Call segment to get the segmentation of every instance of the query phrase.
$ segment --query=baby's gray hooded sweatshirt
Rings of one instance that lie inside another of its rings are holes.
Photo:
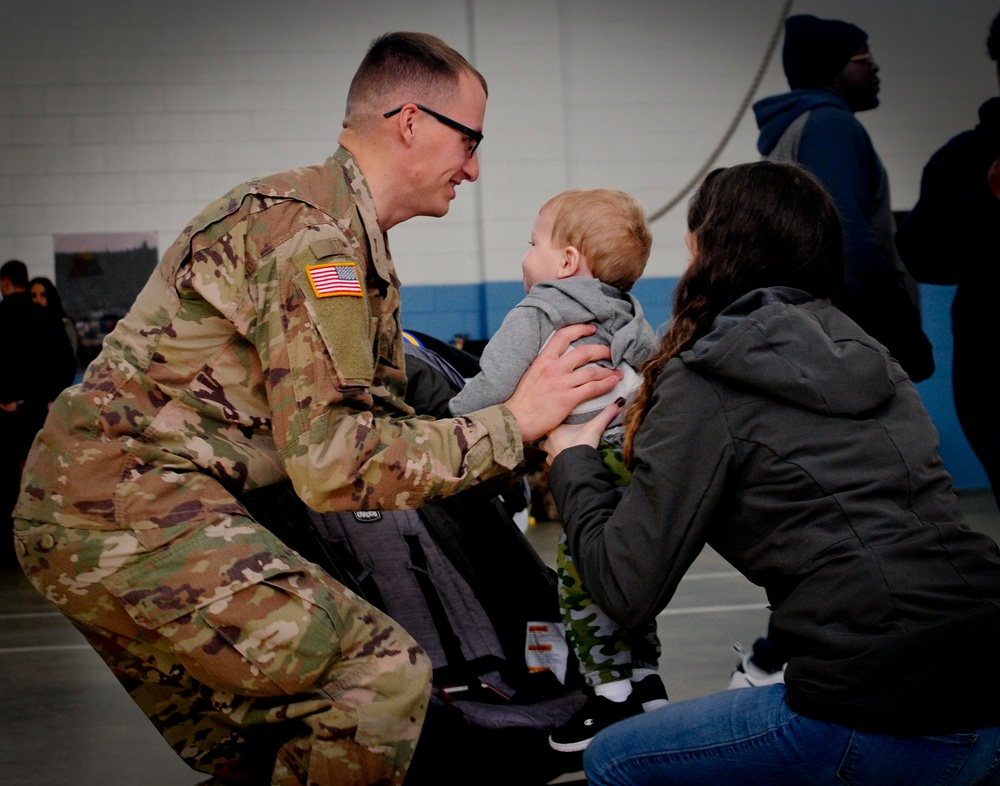
[[[621,370],[625,376],[609,394],[581,403],[566,420],[568,424],[588,421],[619,396],[628,399],[641,384],[641,378],[635,370],[656,351],[659,342],[655,332],[646,320],[638,300],[633,296],[595,278],[572,277],[564,279],[539,282],[533,286],[528,294],[507,316],[483,352],[480,371],[449,404],[452,414],[458,416],[509,400],[523,374],[555,330],[571,324],[590,323],[597,325],[597,332],[576,342],[610,345],[611,359],[600,364]]]

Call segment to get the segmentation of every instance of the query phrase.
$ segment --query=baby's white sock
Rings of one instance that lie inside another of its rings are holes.
[[[595,685],[593,689],[595,694],[603,697],[615,702],[623,702],[627,700],[632,691],[632,684],[630,680],[626,679]]]

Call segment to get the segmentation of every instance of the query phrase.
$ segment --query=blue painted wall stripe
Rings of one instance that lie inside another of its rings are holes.
[[[955,287],[921,285],[924,328],[933,344],[936,367],[934,375],[916,386],[941,437],[940,451],[946,466],[953,476],[956,488],[967,489],[989,487],[985,473],[965,439],[955,414],[951,387],[952,343],[950,309]],[[521,281],[462,285],[404,286],[402,291],[403,323],[407,329],[423,332],[446,341],[460,334],[472,339],[489,338],[481,335],[483,320],[482,309],[486,307],[486,321],[490,335],[495,332],[508,312],[524,295]],[[678,279],[674,277],[641,279],[633,289],[641,303],[651,324],[661,327],[670,316],[670,302]]]

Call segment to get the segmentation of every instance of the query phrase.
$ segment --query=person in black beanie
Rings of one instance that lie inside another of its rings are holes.
[[[791,92],[760,99],[753,107],[760,131],[757,148],[766,159],[796,161],[818,178],[833,198],[845,228],[847,270],[843,287],[834,303],[893,354],[914,382],[928,378],[934,369],[931,344],[922,329],[917,286],[898,257],[894,243],[895,225],[891,209],[887,174],[864,127],[853,115],[879,106],[879,70],[869,50],[867,33],[852,23],[802,14],[786,19],[782,62]]]
[[[783,66],[790,88],[795,89],[824,88],[838,76],[854,55],[858,54],[867,44],[868,35],[856,25],[838,20],[826,20],[805,14],[789,17],[785,24],[786,33],[782,56]],[[879,103],[873,92],[875,99],[872,109]]]
[[[931,344],[922,328],[917,285],[895,250],[895,221],[891,209],[888,176],[864,127],[854,115],[879,106],[879,69],[870,52],[867,33],[853,23],[803,14],[786,19],[782,63],[791,92],[764,98],[752,106],[760,131],[757,148],[766,159],[797,162],[814,175],[832,196],[844,228],[846,266],[843,286],[832,301],[867,333],[887,348],[915,383],[927,378],[935,371]],[[783,680],[782,655],[767,638],[760,638],[750,653],[744,653],[731,676],[730,688],[758,687]],[[760,658],[761,651],[769,652],[770,668]]]
[[[990,361],[1000,340],[1000,326],[994,314],[996,296],[1000,288],[1000,200],[990,188],[989,173],[1000,157],[1000,97],[993,96],[979,107],[979,125],[952,138],[932,156],[923,171],[919,199],[900,227],[895,239],[901,256],[918,281],[957,286],[952,306],[953,353],[952,384],[956,413],[967,440],[983,466],[998,506],[1000,506],[1000,415],[995,392],[995,364]],[[992,20],[986,48],[1000,83],[1000,13]]]

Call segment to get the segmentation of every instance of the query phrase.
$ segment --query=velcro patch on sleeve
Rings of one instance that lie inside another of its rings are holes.
[[[347,257],[342,246],[328,243],[321,246],[315,242],[294,256],[291,261],[295,269],[294,282],[301,295],[312,322],[330,353],[335,372],[341,385],[351,387],[371,385],[374,373],[374,362],[372,350],[372,322],[363,281],[358,280],[362,267],[358,260]],[[322,294],[338,285],[343,276],[347,277],[346,285],[353,290],[353,295]],[[317,253],[331,251],[340,254],[339,258],[318,258]],[[320,275],[335,267],[336,277]]]
[[[313,292],[317,298],[338,297],[364,297],[358,269],[355,262],[345,262],[325,263],[306,266],[306,273]]]

